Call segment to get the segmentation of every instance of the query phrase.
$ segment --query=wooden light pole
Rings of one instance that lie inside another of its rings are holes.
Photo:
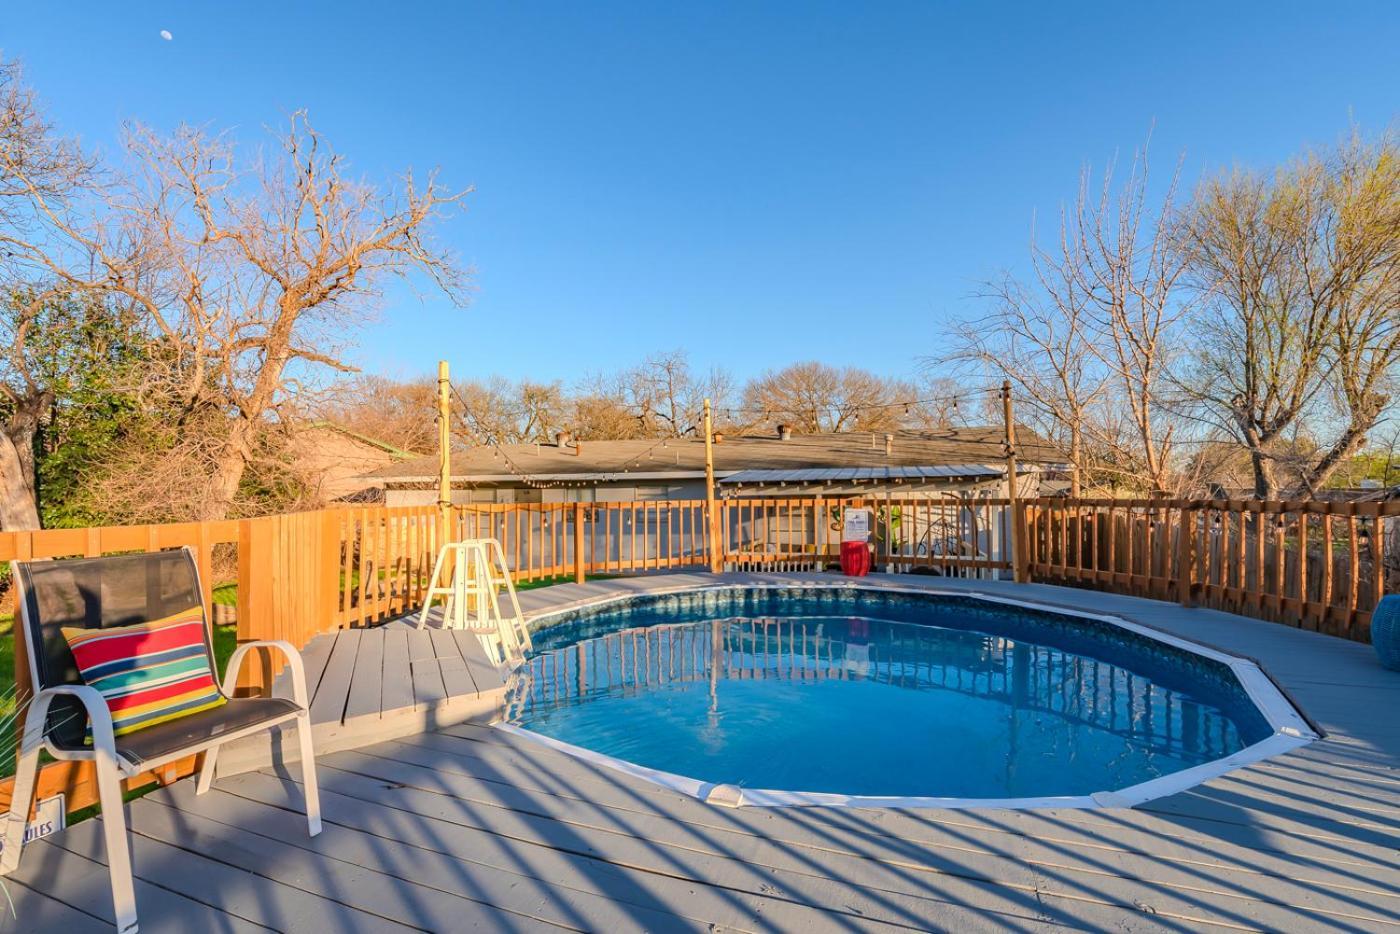
[[[711,573],[719,573],[722,569],[718,544],[720,530],[716,508],[713,457],[713,440],[711,402],[710,398],[705,398],[703,404],[703,422],[705,461],[706,510],[707,528],[709,532],[707,547],[710,569]]]
[[[1004,423],[1004,439],[1009,507],[1011,518],[1010,541],[1012,556],[1013,581],[1024,583],[1027,578],[1025,563],[1025,545],[1023,538],[1024,517],[1018,494],[1017,460],[1015,446],[1015,431],[1010,380],[1005,380],[1001,388]]]
[[[439,514],[439,547],[450,540],[451,524],[451,478],[450,445],[451,388],[448,362],[444,360],[438,363],[438,434],[439,448],[438,455],[439,483],[437,503]]]

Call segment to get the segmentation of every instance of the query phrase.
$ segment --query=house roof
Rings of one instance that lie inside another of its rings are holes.
[[[895,431],[887,456],[884,433],[859,432],[795,435],[784,441],[774,436],[726,436],[713,447],[717,479],[752,470],[807,470],[827,468],[914,468],[933,470],[931,477],[981,475],[967,472],[939,473],[935,471],[955,467],[985,471],[1005,458],[1000,426]],[[663,440],[585,441],[563,447],[548,443],[474,447],[452,454],[451,470],[454,481],[485,483],[510,483],[526,476],[539,480],[681,479],[704,475],[704,440],[689,437]],[[436,457],[422,457],[386,467],[369,476],[390,483],[429,483],[437,479]],[[1018,428],[1017,458],[1028,464],[1061,464],[1068,459],[1062,451],[1024,429]]]
[[[375,448],[401,460],[408,460],[422,457],[422,455],[403,449],[344,427],[328,419],[317,419],[298,423],[298,427],[304,429],[320,429],[330,431],[368,446]]]
[[[727,485],[739,485],[757,483],[799,483],[866,482],[892,480],[918,481],[1002,477],[1005,473],[1004,465],[965,464],[961,465],[820,468],[784,469],[754,469],[740,471],[726,476],[717,482]],[[1018,474],[1035,469],[1018,463]]]

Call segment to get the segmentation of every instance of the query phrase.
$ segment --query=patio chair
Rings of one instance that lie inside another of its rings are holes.
[[[234,652],[221,686],[217,681],[208,611],[204,604],[196,562],[189,548],[144,554],[13,563],[20,625],[25,640],[34,694],[25,719],[0,867],[1,876],[19,865],[24,828],[32,805],[40,748],[58,759],[94,761],[118,932],[136,932],[137,916],[122,794],[122,780],[197,753],[203,753],[197,784],[198,795],[210,788],[221,744],[295,720],[298,734],[307,818],[312,837],[320,832],[321,824],[307,692],[301,655],[286,641],[247,642]],[[224,703],[115,736],[111,711],[99,690],[85,683],[62,629],[103,629],[166,619],[179,614],[197,614],[203,622],[204,647]],[[274,648],[286,658],[292,681],[292,699],[267,697],[235,698],[233,692],[241,665],[253,648]]]

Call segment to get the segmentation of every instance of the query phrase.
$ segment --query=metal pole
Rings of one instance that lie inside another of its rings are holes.
[[[722,569],[720,558],[719,539],[720,531],[716,507],[714,474],[711,400],[705,397],[703,405],[703,423],[705,458],[706,512],[709,537],[707,549],[711,573],[719,573]]]
[[[450,540],[451,522],[451,480],[450,441],[451,391],[448,362],[444,360],[438,363],[438,421],[439,449],[438,453],[439,481],[437,504],[439,512],[439,547]]]
[[[1002,383],[1001,396],[1003,405],[1005,457],[1009,506],[1011,518],[1010,542],[1013,573],[1013,581],[1025,583],[1027,578],[1024,562],[1025,553],[1022,532],[1024,520],[1019,500],[1018,489],[1017,461],[1015,447],[1015,430],[1010,383],[1008,379]]]

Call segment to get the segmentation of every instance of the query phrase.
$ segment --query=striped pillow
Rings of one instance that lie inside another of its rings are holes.
[[[204,623],[199,608],[156,621],[102,629],[62,628],[84,681],[103,695],[111,712],[115,735],[121,735],[224,704],[226,700],[217,688],[205,646]]]

